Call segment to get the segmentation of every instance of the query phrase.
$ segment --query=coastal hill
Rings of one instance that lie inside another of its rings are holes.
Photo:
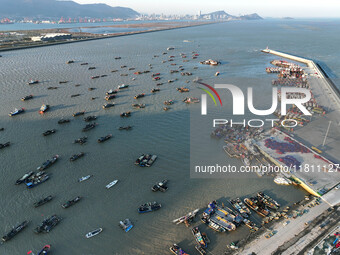
[[[224,19],[241,20],[257,20],[264,19],[261,17],[256,13],[246,15],[238,16],[231,15],[222,10],[223,11],[217,11],[207,14],[202,15],[204,16],[209,15],[213,17],[223,17]]]
[[[0,12],[0,17],[20,18],[25,17],[37,17],[41,18],[46,17],[66,17],[75,18],[80,17],[103,18],[123,18],[123,19],[136,17],[138,14],[137,12],[129,8],[119,7],[112,7],[108,5],[104,4],[79,4],[75,2],[71,1],[43,0],[0,0],[1,5]]]

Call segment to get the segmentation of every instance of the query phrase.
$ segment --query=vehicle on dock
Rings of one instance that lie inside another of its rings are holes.
[[[88,131],[96,127],[97,125],[97,123],[90,123],[92,124],[88,124],[81,130],[84,132]]]
[[[51,201],[53,198],[50,194],[49,196],[42,199],[38,201],[33,204],[35,208],[36,208],[45,204]]]
[[[280,204],[268,195],[262,192],[261,192],[257,193],[257,195],[258,199],[262,201],[267,207],[271,209],[278,210],[280,206]]]
[[[97,116],[87,116],[89,117],[85,117],[84,120],[86,122],[88,122],[93,121],[97,119]]]
[[[33,99],[33,95],[27,95],[29,96],[25,96],[21,98],[21,101],[26,101],[32,99]]]
[[[50,109],[50,105],[43,104],[40,109],[39,112],[41,114],[43,114]]]
[[[103,230],[102,228],[99,228],[90,232],[85,235],[86,238],[90,238],[95,236],[101,233]]]
[[[139,213],[145,213],[155,211],[160,209],[161,208],[161,204],[160,204],[156,202],[151,202],[144,204],[139,207],[138,210]]]
[[[72,155],[70,158],[70,161],[74,161],[84,156],[86,154],[84,152],[80,152],[80,153]]]
[[[103,109],[107,109],[115,106],[115,103],[109,103],[102,106]]]
[[[127,232],[133,228],[133,225],[129,219],[125,219],[125,220],[119,222],[119,226],[126,232]]]
[[[40,255],[45,255],[49,253],[51,248],[51,246],[49,245],[45,245],[42,250],[37,254]]]
[[[122,126],[117,129],[121,130],[131,130],[132,128],[132,126]]]
[[[154,185],[151,189],[151,190],[155,192],[158,191],[164,192],[167,191],[168,187],[167,188],[167,183],[168,181],[166,180],[164,180]]]
[[[115,180],[106,185],[106,189],[110,189],[112,187],[117,184],[118,180]]]
[[[200,231],[198,227],[195,227],[191,229],[191,231],[194,237],[197,244],[201,247],[205,249],[205,247],[206,249],[208,244]]]
[[[129,85],[123,84],[121,85],[120,86],[119,84],[118,89],[125,89],[129,87]]]
[[[132,107],[135,108],[142,109],[140,108],[145,108],[146,105],[144,104],[132,104]]]
[[[30,80],[28,83],[28,85],[32,85],[37,84],[40,82],[37,80]]]
[[[25,221],[15,227],[0,239],[4,242],[8,241],[18,234],[20,232],[25,228],[27,227],[28,223],[28,221]]]
[[[319,154],[323,154],[321,153],[323,152],[314,146],[312,146],[311,149]]]
[[[75,197],[74,199],[70,200],[63,204],[62,205],[63,208],[66,209],[73,205],[77,203],[81,200],[81,197],[79,196]]]
[[[241,217],[248,218],[251,213],[251,212],[248,207],[244,204],[240,198],[235,198],[237,199],[231,199],[230,202],[233,207],[243,216]]]
[[[25,112],[25,109],[23,108],[19,109],[15,108],[14,111],[10,112],[9,115],[11,117],[17,115],[18,115]]]
[[[80,116],[85,114],[85,111],[82,111],[74,113],[73,114],[72,116],[75,117]]]
[[[128,112],[124,112],[119,115],[122,117],[130,117],[131,116],[131,112],[129,110]]]
[[[251,197],[249,198],[245,198],[244,200],[245,204],[260,215],[264,217],[268,216],[270,212],[268,211],[270,210],[266,209],[265,205],[255,197]]]
[[[178,255],[190,255],[183,250],[176,244],[172,244],[174,245],[170,247],[170,250],[173,254]]]
[[[135,164],[140,166],[143,167],[150,167],[154,162],[157,158],[157,155],[146,154],[142,154],[135,162]]]
[[[58,124],[63,124],[68,123],[71,121],[68,119],[60,119],[58,122]]]
[[[38,171],[41,171],[46,169],[53,165],[58,159],[59,157],[59,155],[55,155],[51,160],[48,160],[42,164],[42,165],[37,168]]]
[[[109,134],[109,135],[102,137],[101,137],[96,141],[99,143],[105,142],[105,141],[109,140],[112,136],[112,134]]]
[[[85,137],[82,137],[78,139],[75,140],[74,143],[77,143],[82,145],[86,143],[87,141],[87,136],[83,136]]]
[[[91,178],[92,176],[93,175],[89,175],[82,177],[78,179],[78,182],[83,182]]]
[[[176,223],[177,225],[181,223],[183,223],[188,227],[195,217],[199,210],[200,209],[194,209],[196,210],[192,211],[185,215],[181,217],[174,220],[173,219],[173,223]]]
[[[0,144],[0,149],[2,149],[10,146],[11,143],[9,142],[7,142],[3,144]]]
[[[35,172],[31,171],[25,174],[20,178],[16,181],[15,185],[18,185],[23,183],[27,181],[25,180],[28,180],[34,173]]]
[[[48,130],[43,133],[43,136],[46,136],[56,133],[56,129],[51,129],[53,130]]]
[[[144,97],[145,95],[145,93],[141,93],[143,94],[138,94],[134,96],[134,99],[138,99]]]
[[[61,221],[61,218],[56,215],[54,215],[44,220],[39,226],[35,228],[34,232],[38,234],[44,232],[48,233],[49,232]]]

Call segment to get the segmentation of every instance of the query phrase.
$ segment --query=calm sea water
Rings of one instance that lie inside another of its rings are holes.
[[[187,106],[180,101],[186,96],[177,92],[176,87],[187,86],[191,88],[190,96],[197,96],[201,93],[190,83],[184,82],[198,76],[213,84],[252,77],[269,80],[265,91],[270,91],[270,79],[263,70],[273,58],[260,52],[267,44],[271,48],[323,61],[336,75],[340,75],[338,43],[339,39],[340,21],[284,21],[267,20],[250,22],[235,22],[131,36],[1,53],[0,64],[0,126],[6,129],[0,133],[0,143],[11,141],[13,145],[0,151],[0,229],[3,234],[23,220],[30,220],[30,225],[12,240],[0,246],[0,254],[13,255],[25,254],[30,250],[36,251],[46,244],[52,244],[54,254],[168,254],[168,248],[173,243],[177,243],[190,253],[195,254],[193,237],[189,229],[182,225],[174,225],[171,221],[196,208],[204,208],[210,200],[218,199],[226,204],[227,199],[246,196],[264,189],[285,206],[303,198],[304,192],[293,187],[277,186],[270,177],[260,178],[252,176],[247,179],[189,179],[190,134],[189,119],[189,107],[199,108],[199,104]],[[46,171],[52,175],[50,180],[28,191],[23,185],[15,186],[14,182],[26,172],[33,170],[56,153],[60,155],[58,162]],[[197,216],[196,225],[206,232],[211,240],[209,250],[214,254],[223,254],[226,245],[247,235],[248,230],[245,226],[229,234],[217,234],[202,224]],[[86,125],[82,118],[72,118],[72,113],[86,109],[87,115],[98,115],[98,126],[86,134],[89,138],[87,145],[72,144],[73,140],[85,135],[81,130]],[[32,230],[46,217],[56,213],[64,219],[50,234],[35,235]],[[105,110],[100,107],[106,102],[103,98],[106,91],[122,83],[129,84],[129,89],[118,94],[116,107]],[[216,157],[232,164],[241,164],[226,157],[221,148],[222,143],[211,139],[208,132],[202,141]],[[160,72],[164,84],[158,93],[151,95],[151,88],[156,87],[149,74],[133,75],[136,70],[149,70],[148,64],[153,64],[152,72]],[[152,153],[160,156],[151,168],[137,168],[132,162],[142,153]],[[146,92],[146,96],[138,101],[147,105],[146,109],[132,110],[131,118],[123,119],[119,116],[120,112],[131,110],[131,104],[135,102],[133,95]],[[163,206],[159,211],[142,215],[137,214],[138,205],[150,201],[159,201]],[[153,184],[163,179],[169,179],[169,190],[165,193],[154,193],[149,189]],[[183,77],[179,74],[170,75],[169,70],[177,68],[169,63],[185,66],[185,70],[193,73],[192,77]],[[130,218],[135,226],[128,234],[118,227],[119,220]],[[221,60],[223,64],[217,68],[199,65],[198,61],[209,58]],[[83,196],[83,200],[69,209],[62,209],[61,204],[78,195]],[[56,196],[51,202],[39,208],[32,207],[34,202],[48,195]],[[183,63],[179,53],[191,54],[194,50],[200,54],[199,59]],[[90,240],[84,237],[85,233],[102,226],[104,232]],[[6,115],[16,107],[25,107],[27,113],[11,118]],[[163,100],[175,99],[175,103],[167,113],[163,111]],[[87,155],[75,162],[69,162],[70,155],[84,151]],[[115,137],[103,144],[97,144],[96,139],[111,133]],[[37,113],[43,103],[51,105],[51,110],[42,116]],[[57,128],[57,133],[48,137],[42,137],[42,131]],[[105,185],[115,179],[119,179],[119,183],[110,190],[105,190]],[[71,123],[60,126],[56,123],[62,117],[71,118]],[[133,125],[133,131],[117,131],[118,126]],[[77,183],[78,178],[89,174],[94,175],[89,181]],[[31,94],[36,97],[32,101],[21,102],[20,97]],[[40,79],[41,84],[30,86],[26,84],[31,79]],[[81,62],[88,62],[90,66],[96,66],[97,70],[87,70],[89,66],[80,66]],[[90,80],[91,75],[109,75],[100,79]],[[175,55],[175,61],[163,63],[170,55]],[[176,47],[167,55],[161,55],[170,46]],[[120,68],[121,64],[134,67],[134,71]],[[73,58],[76,63],[68,65],[64,63]],[[51,86],[58,86],[58,90],[46,90]],[[167,84],[167,80],[177,78],[176,82]],[[213,76],[217,70],[222,74],[218,77]],[[128,77],[121,77],[120,73],[129,73]],[[67,84],[57,84],[64,80],[69,80]],[[121,56],[122,60],[115,60],[114,56]],[[110,73],[114,69],[119,69],[119,73]],[[82,94],[72,99],[71,94]],[[89,86],[97,90],[88,91]],[[91,97],[99,98],[91,101]]]

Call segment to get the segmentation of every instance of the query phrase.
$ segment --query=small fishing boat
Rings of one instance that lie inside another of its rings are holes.
[[[104,230],[101,228],[99,228],[90,232],[85,235],[87,237],[85,238],[90,238],[99,234]]]
[[[37,254],[39,255],[43,255],[48,254],[49,250],[50,252],[51,246],[49,245],[45,245],[42,250]]]
[[[115,180],[106,185],[106,188],[109,189],[115,185],[116,183],[117,185],[118,180]]]
[[[40,114],[44,114],[45,112],[49,110],[50,106],[45,104],[43,104],[40,109],[39,112]]]
[[[33,98],[33,95],[29,95],[24,97],[23,98],[22,96],[21,101],[25,101],[29,100]]]
[[[129,87],[129,85],[123,84],[121,85],[120,86],[119,84],[118,89],[125,89]]]
[[[24,108],[19,109],[15,108],[15,110],[9,113],[9,117],[10,115],[11,117],[22,113],[26,111],[25,110]]]
[[[124,219],[126,220],[120,221],[119,226],[126,232],[127,232],[133,228],[133,226],[130,220],[128,219]]]
[[[83,177],[82,177],[78,179],[78,182],[82,182],[87,180],[91,178],[92,176],[93,175],[88,175]]]

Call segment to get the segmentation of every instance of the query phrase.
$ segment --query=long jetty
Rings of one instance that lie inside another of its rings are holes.
[[[323,81],[319,84],[323,85],[326,91],[330,92],[329,95],[333,101],[336,105],[336,109],[337,107],[340,111],[340,92],[339,90],[320,65],[316,63],[312,60],[300,57],[285,53],[273,50],[271,50],[267,48],[267,49],[262,50],[262,52],[271,54],[284,58],[292,60],[298,62],[302,63],[313,69],[321,79]]]

